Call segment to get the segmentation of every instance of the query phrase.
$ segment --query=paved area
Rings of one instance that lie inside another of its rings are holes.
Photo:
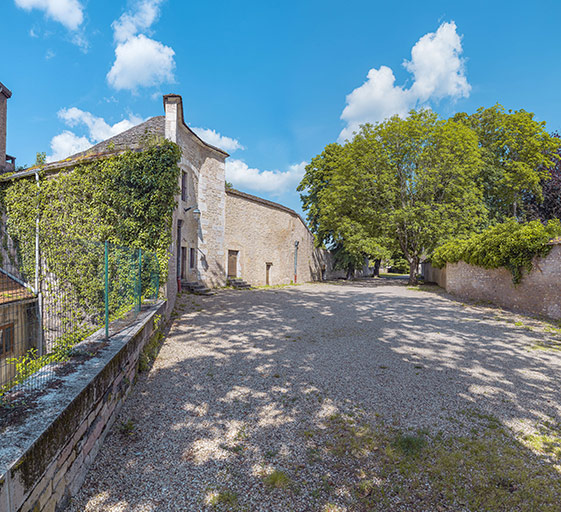
[[[492,416],[513,432],[533,432],[542,422],[561,424],[561,352],[557,350],[559,333],[546,325],[493,308],[464,304],[441,293],[412,290],[402,282],[383,279],[372,282],[317,284],[249,291],[224,290],[211,297],[183,296],[177,304],[177,315],[153,368],[141,376],[70,510],[79,511],[189,511],[193,510],[304,511],[358,510],[347,487],[336,482],[342,470],[328,457],[312,457],[321,447],[313,444],[317,432],[325,431],[327,421],[341,413],[407,431],[459,436],[472,432],[478,419]]]

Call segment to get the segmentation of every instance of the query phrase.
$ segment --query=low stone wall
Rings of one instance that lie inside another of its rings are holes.
[[[556,320],[561,319],[561,245],[557,244],[552,247],[550,254],[545,258],[535,258],[533,263],[534,267],[530,273],[525,272],[521,282],[517,285],[513,284],[512,275],[506,268],[492,269],[486,269],[462,262],[446,265],[444,272],[431,268],[425,277],[426,281],[436,282],[450,293],[473,300],[488,301],[506,308],[550,318]]]
[[[57,383],[40,395],[32,404],[29,411],[23,411],[13,425],[5,426],[1,432],[0,463],[0,512],[52,512],[64,509],[70,498],[81,486],[87,470],[94,459],[121,406],[133,385],[141,351],[155,333],[155,320],[165,313],[165,301],[141,312],[135,323],[111,338],[107,345],[92,358],[81,363],[75,371],[57,379]],[[101,341],[91,337],[76,347],[86,352],[89,344]]]

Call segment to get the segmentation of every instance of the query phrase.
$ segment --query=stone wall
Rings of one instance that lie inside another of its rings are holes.
[[[436,283],[441,287],[446,289],[446,267],[441,269],[433,267],[427,262],[422,264],[422,275],[425,282],[430,283]]]
[[[267,268],[269,265],[269,284],[273,285],[320,280],[322,276],[322,269],[327,266],[326,253],[314,247],[314,238],[298,214],[288,208],[257,197],[234,190],[226,190],[226,199],[225,265],[226,272],[228,267],[228,251],[237,251],[237,275],[252,285],[267,285]],[[298,242],[297,272],[295,278],[295,242]]]
[[[71,497],[80,488],[88,468],[93,461],[120,408],[133,385],[142,349],[155,333],[154,320],[165,311],[165,302],[160,303],[142,312],[135,323],[111,338],[110,343],[93,358],[80,364],[74,372],[59,378],[55,386],[47,387],[45,392],[35,400],[31,409],[23,412],[16,422],[4,428],[2,435],[3,447],[0,451],[0,512],[53,512],[63,509]],[[91,343],[100,342],[93,335],[77,347],[87,352]]]
[[[525,273],[520,283],[516,285],[512,283],[512,274],[506,268],[492,269],[486,269],[462,262],[446,265],[444,277],[439,284],[452,294],[474,300],[491,302],[505,308],[542,316],[557,320],[561,320],[561,244],[554,244],[550,253],[546,258],[534,258],[534,269],[529,273]]]

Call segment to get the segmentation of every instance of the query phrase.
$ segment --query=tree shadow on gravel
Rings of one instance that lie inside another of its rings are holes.
[[[423,495],[421,481],[411,488],[399,475],[393,477],[385,458],[392,449],[395,435],[428,436],[432,444],[501,432],[510,439],[518,457],[532,461],[537,457],[505,429],[561,424],[559,393],[561,381],[561,353],[529,350],[544,334],[515,328],[480,311],[435,295],[425,294],[384,281],[375,287],[356,282],[339,286],[320,285],[242,292],[226,290],[212,297],[183,296],[177,306],[178,315],[151,373],[140,378],[117,421],[134,425],[132,436],[113,428],[70,510],[121,510],[134,511],[201,510],[294,511],[381,510],[437,510],[469,510],[440,488],[434,496]],[[363,447],[351,440],[371,428],[371,438],[380,442]],[[539,464],[545,474],[540,481],[559,480],[560,470]],[[376,494],[372,489],[387,488],[391,499],[382,509]],[[349,446],[338,453],[332,448],[351,431]],[[501,489],[500,466],[498,475],[489,473],[487,484]],[[522,486],[506,489],[505,500],[521,496]],[[394,466],[415,467],[409,458],[390,460]],[[332,427],[336,418],[346,418],[346,426]],[[454,488],[467,484],[460,480],[449,485]]]

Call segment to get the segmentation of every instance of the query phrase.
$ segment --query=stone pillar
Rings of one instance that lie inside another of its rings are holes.
[[[7,101],[12,95],[11,91],[8,89],[0,82],[0,171],[4,171],[9,167],[6,160],[6,149],[7,127]]]

